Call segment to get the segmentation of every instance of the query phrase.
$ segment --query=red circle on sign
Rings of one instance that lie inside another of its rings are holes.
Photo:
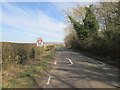
[[[37,42],[40,43],[42,43],[42,38],[38,38]]]

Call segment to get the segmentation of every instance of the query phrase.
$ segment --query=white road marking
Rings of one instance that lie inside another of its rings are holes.
[[[51,81],[52,76],[49,76],[48,80],[46,84],[47,85],[51,84],[50,83],[50,79]]]
[[[57,61],[55,61],[54,63],[56,66],[57,62]]]
[[[89,65],[91,65],[87,62],[84,62]]]
[[[103,65],[100,66],[105,66],[105,63],[104,63],[100,61],[97,61]]]
[[[68,59],[72,66],[73,62],[70,60],[72,59],[66,58],[67,59]]]
[[[87,62],[85,62],[87,65],[98,66],[97,64],[91,64]]]

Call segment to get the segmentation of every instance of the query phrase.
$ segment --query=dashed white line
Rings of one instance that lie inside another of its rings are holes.
[[[87,62],[84,62],[89,65],[91,65]]]
[[[55,61],[54,63],[56,66],[57,62],[57,61]]]
[[[104,66],[106,64],[100,61],[97,61],[103,65],[100,66]]]
[[[70,60],[72,59],[66,58],[67,59],[68,59],[72,66],[73,62]]]
[[[50,79],[51,81],[52,76],[49,76],[48,80],[46,84],[47,85],[51,84],[50,83]]]

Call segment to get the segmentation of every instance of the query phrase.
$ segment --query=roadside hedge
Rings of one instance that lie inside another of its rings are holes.
[[[34,58],[39,55],[43,53],[43,48],[40,49],[40,47],[37,47],[35,43],[31,44],[25,43],[14,43],[2,42],[2,57],[3,63],[5,63],[9,61],[9,62],[13,62],[18,64],[22,64],[26,62],[26,60],[31,59],[29,58]]]

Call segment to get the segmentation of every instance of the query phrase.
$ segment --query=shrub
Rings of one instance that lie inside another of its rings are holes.
[[[54,45],[47,45],[46,50],[47,51],[49,51],[53,49],[54,47]]]
[[[34,58],[39,55],[41,54],[39,53],[43,51],[43,49],[40,49],[40,48],[35,45],[37,44],[32,43],[34,44],[22,43],[14,43],[2,42],[2,56],[3,64],[9,61],[10,62],[14,62],[18,64],[22,64],[26,62],[26,60],[28,60],[30,58]]]

